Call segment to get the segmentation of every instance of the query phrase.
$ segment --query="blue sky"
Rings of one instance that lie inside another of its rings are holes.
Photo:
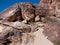
[[[39,0],[0,0],[0,12],[7,8],[13,4],[19,2],[33,2],[31,3],[35,4],[39,3]]]

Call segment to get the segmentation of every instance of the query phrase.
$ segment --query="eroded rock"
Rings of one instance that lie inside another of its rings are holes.
[[[60,30],[59,26],[60,27],[59,23],[60,24],[59,22],[53,22],[53,21],[49,23],[48,23],[44,26],[45,22],[44,24],[41,24],[40,22],[41,20],[46,21],[44,19],[48,17],[48,18],[49,19],[49,17],[53,16],[58,17],[60,16],[60,9],[59,11],[60,6],[59,8],[60,3],[57,3],[60,1],[56,0],[41,0],[41,2],[42,3],[38,4],[33,5],[33,4],[29,2],[17,3],[11,6],[2,12],[1,11],[0,17],[1,21],[0,19],[0,43],[3,45],[39,45],[37,44],[41,45],[39,44],[43,45],[42,44],[45,45],[45,44],[43,44],[43,42],[45,43],[44,40],[51,43],[53,45],[49,40],[53,41],[56,40],[60,40],[60,34],[59,36],[60,32],[59,30]],[[42,43],[39,42],[40,41],[42,40],[43,41]],[[43,30],[42,26],[43,27],[44,27],[44,31]],[[49,22],[50,20],[46,20]],[[41,40],[39,39],[40,37],[41,39]],[[5,44],[8,43],[9,42],[9,44]],[[37,40],[38,42],[36,43]],[[39,30],[38,28],[39,26]],[[31,23],[32,22],[34,23]],[[44,36],[43,34],[44,33]],[[38,40],[37,39],[38,37]],[[49,39],[46,39],[47,38]]]
[[[25,20],[30,21],[28,20],[33,20],[33,19],[35,16],[34,12],[35,12],[34,8],[32,4],[33,3],[27,2],[20,4],[20,7],[22,11],[22,18]]]
[[[60,25],[60,22],[49,22],[51,23],[47,23],[44,28],[44,32],[43,32],[45,36],[47,36],[48,39],[52,41],[60,41],[60,27],[59,29]]]
[[[5,10],[0,14],[0,19],[11,21],[13,21],[17,20],[18,16],[20,20],[21,19],[20,14],[21,16],[21,11],[18,7],[18,3],[15,4],[11,6]]]

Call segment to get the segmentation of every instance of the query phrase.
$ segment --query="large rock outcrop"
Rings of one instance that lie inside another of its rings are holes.
[[[60,27],[59,29],[60,25],[60,22],[57,20],[56,22],[54,19],[57,18],[55,19],[60,18],[60,8],[59,4],[60,6],[60,1],[58,0],[41,0],[39,4],[33,4],[29,2],[18,3],[14,4],[0,13],[0,44],[3,45],[52,45],[54,44],[50,41],[54,41],[57,40],[58,41],[59,40],[60,42]],[[56,18],[52,19],[50,18],[54,17]],[[42,21],[47,21],[47,23],[45,22]]]
[[[41,0],[39,4],[41,6],[45,8],[46,8],[50,9],[50,13],[49,11],[50,15],[53,15],[59,18],[60,16],[60,8],[59,10],[60,6],[59,8],[60,2],[59,0]]]
[[[17,19],[17,17],[22,18],[18,15],[21,15],[21,11],[18,7],[17,3],[15,4],[12,6],[11,6],[5,10],[0,14],[0,19],[6,20],[13,21]]]
[[[24,21],[29,21],[27,22],[31,21],[29,22],[33,21],[31,22],[37,21],[41,21],[41,17],[45,17],[48,13],[49,16],[49,9],[47,8],[42,7],[38,5],[33,5],[33,4],[29,2],[26,2],[22,3],[17,3],[11,6],[5,10],[0,14],[0,19],[11,21],[16,22],[14,21],[18,21],[18,20],[23,22]]]
[[[60,22],[51,22],[47,23],[44,27],[44,31],[45,37],[46,35],[48,39],[52,41],[60,41]]]

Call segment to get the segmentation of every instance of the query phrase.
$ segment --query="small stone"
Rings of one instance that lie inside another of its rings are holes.
[[[35,21],[40,21],[40,17],[38,16],[36,16],[35,19]]]
[[[21,22],[26,24],[27,22],[28,21],[24,20]]]

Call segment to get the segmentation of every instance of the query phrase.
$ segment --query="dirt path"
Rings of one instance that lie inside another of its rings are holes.
[[[39,30],[38,31],[34,33],[36,35],[34,45],[54,45],[52,42],[47,39],[46,38],[43,33],[43,28],[38,28]]]

